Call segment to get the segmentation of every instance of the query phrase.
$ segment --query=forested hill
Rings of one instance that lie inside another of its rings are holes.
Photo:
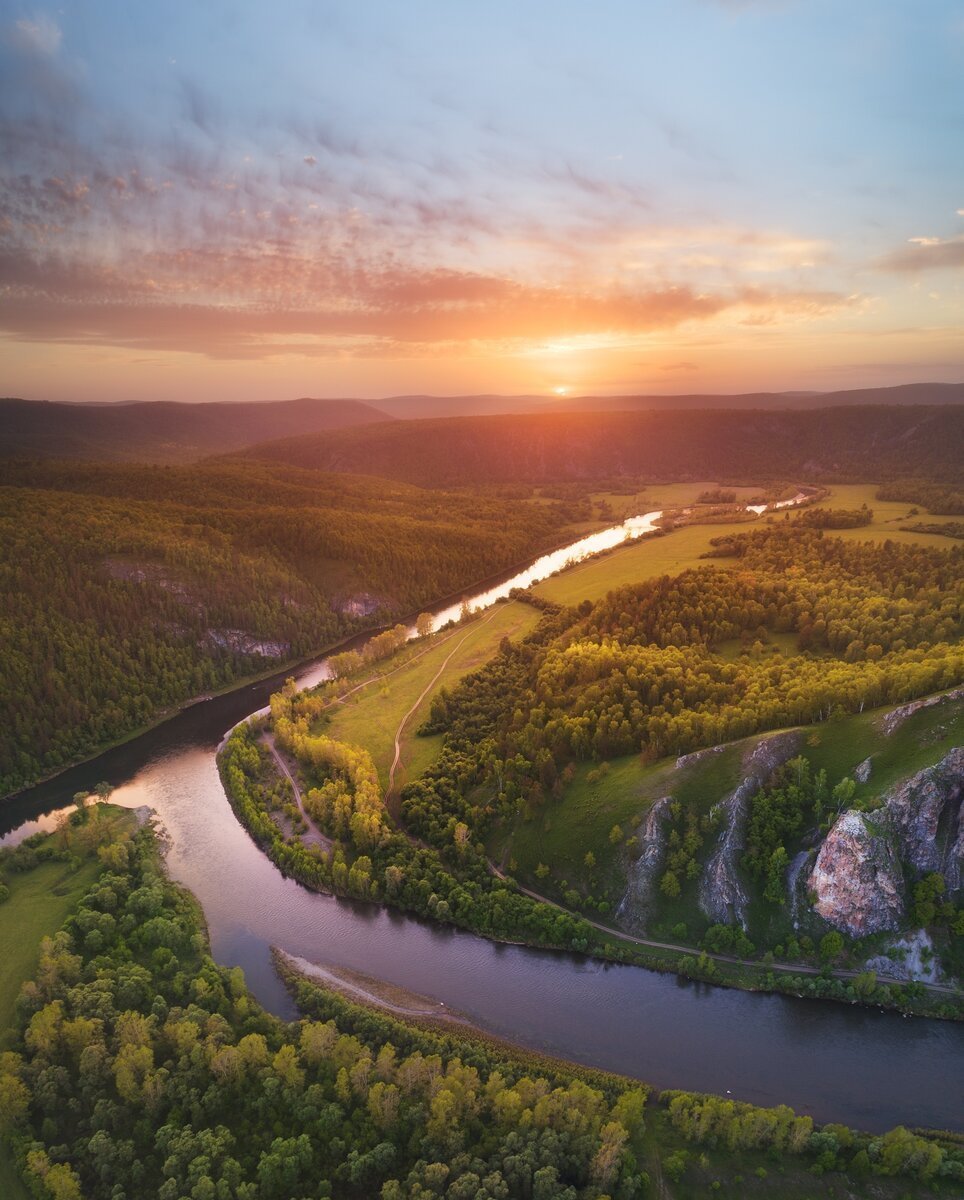
[[[763,480],[777,478],[876,480],[914,475],[945,483],[958,480],[964,467],[964,405],[917,407],[856,407],[776,412],[758,410],[559,413],[395,422],[339,431],[326,436],[280,439],[239,452],[243,457],[342,472],[365,472],[417,483],[441,484],[605,478],[624,475],[661,480],[680,479]]]
[[[242,463],[220,466],[162,467],[48,462],[0,464],[0,708],[0,795],[95,751],[191,697],[316,651],[361,626],[391,620],[539,552],[558,539],[569,514],[563,505],[530,504],[422,489],[369,478],[329,478],[289,468]]]
[[[860,405],[927,405],[964,404],[964,383],[914,383],[897,386],[851,389],[829,392],[760,392],[733,394],[575,395],[561,399],[556,395],[466,395],[456,396],[406,395],[383,398],[375,402],[378,408],[391,417],[407,419],[425,419],[458,416],[557,411],[616,411],[710,409],[805,409]]]
[[[343,427],[387,420],[387,415],[361,401],[304,399],[277,402],[223,403],[140,402],[127,404],[75,404],[39,402],[20,399],[0,399],[0,456],[170,462],[184,462],[276,437],[318,433]]]

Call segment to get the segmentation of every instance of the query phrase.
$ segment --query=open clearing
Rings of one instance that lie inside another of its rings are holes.
[[[395,671],[388,673],[327,710],[331,720],[323,729],[332,738],[365,748],[372,754],[383,789],[387,791],[390,771],[395,754],[395,736],[404,718],[411,712],[402,731],[400,760],[394,779],[395,791],[429,767],[440,750],[443,736],[418,737],[416,732],[427,716],[433,695],[443,687],[450,687],[465,675],[481,667],[495,652],[504,636],[515,640],[528,634],[539,621],[539,611],[525,604],[512,601],[499,605],[450,637],[447,632],[436,636],[436,644]],[[451,654],[451,657],[427,695],[422,695]]]
[[[586,599],[596,601],[611,590],[656,576],[677,574],[690,568],[732,565],[731,560],[701,559],[701,555],[710,549],[711,539],[729,534],[746,533],[765,526],[765,520],[683,526],[664,536],[644,539],[616,549],[604,556],[589,560],[537,585],[533,590],[537,594],[560,604],[575,605]],[[859,528],[828,531],[827,535],[854,541],[882,541],[891,539],[901,544],[915,544],[947,549],[954,543],[941,535],[908,532],[901,526],[927,519],[926,514],[908,518],[913,505],[903,502],[876,501],[877,484],[856,485],[833,485],[827,498],[818,503],[818,507],[856,509],[865,503],[874,511],[873,524]],[[699,484],[655,486],[644,495],[648,509],[689,503],[701,491],[715,485]],[[774,517],[776,521],[784,520],[783,515]],[[750,492],[759,489],[736,489]]]

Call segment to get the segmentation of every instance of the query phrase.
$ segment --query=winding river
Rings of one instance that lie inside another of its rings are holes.
[[[659,1086],[716,1092],[764,1105],[786,1103],[820,1121],[838,1121],[876,1132],[898,1123],[964,1130],[964,1026],[867,1009],[710,987],[633,967],[603,964],[582,957],[499,944],[374,906],[312,893],[279,873],[238,825],[222,789],[215,763],[216,748],[229,728],[265,704],[287,672],[186,708],[166,723],[0,805],[0,834],[7,843],[52,824],[75,792],[105,778],[115,786],[114,801],[129,806],[148,805],[157,812],[169,842],[167,859],[172,876],[192,890],[204,907],[216,960],[244,969],[250,987],[267,1008],[287,1019],[296,1014],[270,963],[271,944],[306,959],[353,968],[438,999],[493,1033],[539,1050],[634,1076]],[[470,608],[480,608],[569,564],[651,531],[660,513],[650,513],[581,540],[464,599]],[[318,682],[329,674],[322,658],[294,673],[303,687]],[[464,600],[437,609],[436,627],[459,615]]]

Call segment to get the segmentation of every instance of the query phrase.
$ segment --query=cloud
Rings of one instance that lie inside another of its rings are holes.
[[[943,239],[936,237],[918,237],[909,239],[909,245],[896,250],[880,259],[876,265],[880,270],[902,273],[913,273],[934,269],[955,269],[964,268],[964,234],[950,239]]]
[[[20,19],[8,30],[6,39],[10,45],[24,54],[49,58],[56,55],[60,47],[62,39],[62,32],[58,24],[47,15],[41,14],[31,20],[26,18]]]
[[[188,351],[218,358],[265,358],[285,354],[312,356],[394,356],[420,348],[431,353],[481,346],[524,347],[550,339],[620,336],[630,339],[733,312],[738,318],[763,323],[785,316],[810,319],[852,303],[848,298],[829,293],[743,288],[706,294],[681,284],[639,289],[546,286],[499,275],[417,267],[387,260],[365,263],[342,253],[304,258],[279,243],[274,252],[248,255],[200,248],[145,257],[140,266],[88,264],[53,254],[42,257],[21,252],[0,256],[0,270],[9,283],[0,303],[0,328],[10,336],[37,342],[80,342],[158,350]]]

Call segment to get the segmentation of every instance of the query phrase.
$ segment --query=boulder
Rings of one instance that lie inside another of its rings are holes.
[[[854,778],[856,782],[862,784],[867,783],[871,776],[873,763],[872,757],[868,757],[859,764],[854,770]]]

